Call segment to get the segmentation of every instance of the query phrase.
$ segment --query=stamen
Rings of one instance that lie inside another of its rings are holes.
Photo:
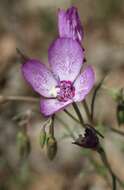
[[[57,95],[57,90],[55,86],[53,86],[50,91],[51,92],[49,92],[51,96],[56,97]]]

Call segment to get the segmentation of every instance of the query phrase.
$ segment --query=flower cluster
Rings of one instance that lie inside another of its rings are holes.
[[[81,43],[83,36],[83,30],[79,16],[76,8],[71,6],[67,11],[61,10],[58,11],[58,22],[59,36],[50,46],[48,52],[49,68],[38,60],[34,59],[29,59],[25,61],[22,65],[22,72],[24,77],[27,81],[33,88],[37,92],[41,95],[40,107],[41,113],[45,115],[45,116],[49,116],[62,109],[73,102],[78,102],[82,101],[92,88],[94,84],[95,79],[93,70],[91,66],[89,66],[82,68],[84,60],[84,51],[81,45]]]

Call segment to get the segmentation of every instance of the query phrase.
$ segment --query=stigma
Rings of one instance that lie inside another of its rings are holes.
[[[60,81],[56,88],[58,89],[57,92],[57,99],[60,101],[65,102],[71,99],[75,96],[75,87],[74,87],[72,82],[70,81],[62,80],[64,81]]]

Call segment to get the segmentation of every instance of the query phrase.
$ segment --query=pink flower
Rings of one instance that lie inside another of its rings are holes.
[[[22,64],[22,72],[24,77],[33,88],[37,92],[41,95],[40,107],[41,113],[45,115],[45,116],[49,116],[60,110],[65,108],[65,107],[73,102],[78,102],[82,101],[92,88],[94,84],[95,80],[94,72],[91,66],[87,66],[84,71],[81,72],[80,73],[84,57],[84,53],[79,43],[71,38],[58,38],[50,47],[48,53],[48,57],[50,66],[50,70],[43,64],[39,61],[34,59],[30,59]]]
[[[59,36],[61,37],[72,38],[73,40],[77,40],[78,42],[82,42],[81,41],[83,37],[83,30],[79,16],[76,8],[74,7],[72,7],[67,10],[68,11],[60,10],[58,12],[58,22]]]

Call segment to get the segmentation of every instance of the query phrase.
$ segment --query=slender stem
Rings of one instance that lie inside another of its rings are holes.
[[[79,120],[72,114],[68,111],[69,110],[64,109],[64,112],[75,121],[80,124],[81,124]],[[121,131],[116,129],[109,126],[108,129],[115,133],[119,135],[124,136],[124,132]],[[102,137],[100,132],[99,134],[103,139],[103,134]],[[96,131],[97,133],[99,132],[97,131]],[[84,125],[85,125],[85,124],[84,123]]]
[[[85,111],[87,115],[89,121],[92,122],[91,117],[91,116],[88,105],[87,104],[86,100],[83,100],[82,104],[83,104]]]
[[[16,50],[20,57],[22,64],[29,60],[28,56],[23,53],[19,48],[16,48]]]
[[[20,101],[33,102],[38,102],[39,100],[40,99],[36,97],[24,96],[8,96],[0,95],[0,101],[4,102],[7,101]]]
[[[115,133],[120,135],[123,136],[124,136],[124,132],[121,131],[109,126],[108,129]]]
[[[112,175],[112,179],[113,189],[114,190],[118,189],[115,187],[117,186],[116,183],[116,179],[115,175]]]
[[[116,181],[118,181],[120,185],[124,188],[124,184],[123,183],[119,178],[120,177],[116,176],[112,170],[107,158],[107,157],[103,148],[101,147],[99,147],[98,150],[97,150],[100,155],[101,159],[107,168],[112,177],[113,189],[114,190],[116,190]]]
[[[75,140],[75,137],[73,131],[71,131],[71,130],[67,124],[67,123],[64,122],[60,117],[56,116],[56,118],[61,124],[62,122],[62,125],[67,131],[72,138],[73,139]]]
[[[105,78],[105,76],[96,87],[93,94],[91,105],[91,119],[93,122],[94,114],[94,110],[95,104],[96,96],[98,92],[101,87],[101,85],[102,85]]]
[[[64,109],[64,112],[75,121],[80,124],[81,124],[79,120],[72,115],[68,110]]]
[[[10,101],[20,101],[31,102],[35,102],[33,103],[37,102],[35,103],[39,102],[39,98],[35,97],[27,96],[8,96],[0,95],[0,102],[3,101],[1,102]],[[111,127],[108,128],[111,130],[111,131],[123,136],[124,136],[124,132],[123,132]],[[72,119],[79,123],[81,122],[73,116],[70,112],[65,109],[64,108],[65,113],[69,115]]]
[[[64,108],[64,112],[75,121],[82,125],[80,121],[73,116],[70,112],[65,109]],[[104,138],[104,136],[98,131],[94,128],[95,132],[101,137]],[[85,125],[85,122],[83,126],[86,128],[87,126],[92,127],[92,126],[86,123]]]
[[[49,132],[52,137],[54,137],[54,123],[55,115],[52,116],[52,121],[50,126],[49,127]]]
[[[78,107],[76,103],[74,101],[72,104],[75,111],[80,121],[80,122],[85,129],[84,120]]]

